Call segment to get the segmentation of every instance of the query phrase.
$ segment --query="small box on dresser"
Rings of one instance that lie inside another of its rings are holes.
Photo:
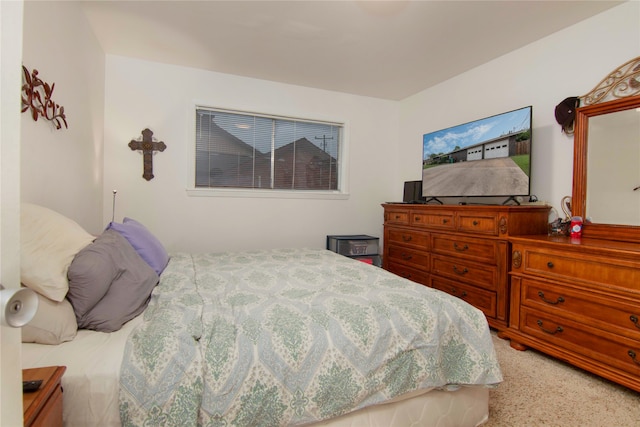
[[[379,238],[367,235],[327,235],[326,242],[326,249],[330,250],[339,254],[380,267],[381,263],[379,252]]]
[[[511,340],[511,347],[522,350],[531,347],[640,392],[640,244],[588,238],[574,239],[562,236],[524,236],[512,238],[511,298],[509,328],[502,334]]]

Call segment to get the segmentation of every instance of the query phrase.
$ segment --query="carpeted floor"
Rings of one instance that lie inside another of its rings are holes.
[[[640,393],[618,385],[532,350],[523,352],[512,349],[509,345],[509,341],[500,339],[493,333],[493,340],[505,380],[497,389],[490,391],[490,409],[489,420],[483,427],[531,427],[536,426],[571,427],[640,427]]]

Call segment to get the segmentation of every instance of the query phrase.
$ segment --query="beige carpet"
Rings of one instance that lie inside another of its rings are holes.
[[[524,352],[512,349],[509,345],[509,341],[500,339],[493,333],[493,340],[505,380],[497,389],[490,391],[490,409],[489,420],[483,427],[518,427],[541,426],[566,427],[640,427],[640,394],[530,349]]]

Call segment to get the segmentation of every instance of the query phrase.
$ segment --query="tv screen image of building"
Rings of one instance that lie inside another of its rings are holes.
[[[525,196],[530,194],[531,131],[532,107],[529,106],[423,135],[422,192],[423,197],[444,197]]]

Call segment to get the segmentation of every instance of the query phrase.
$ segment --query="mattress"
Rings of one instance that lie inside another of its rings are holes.
[[[121,427],[118,404],[119,376],[122,356],[128,335],[142,320],[140,316],[125,324],[121,330],[113,333],[105,333],[81,330],[73,341],[54,346],[28,343],[22,344],[23,368],[30,368],[57,365],[66,366],[67,370],[62,379],[62,386],[64,391],[63,406],[64,425],[69,427],[88,426]],[[419,393],[410,393],[392,402],[371,407],[328,421],[317,423],[312,426],[348,427],[437,426],[479,426],[488,420],[489,389],[482,387],[463,387],[454,391],[433,390]]]
[[[61,383],[64,390],[63,409],[64,426],[121,426],[120,414],[122,406],[121,373],[127,371],[123,357],[131,343],[132,332],[143,329],[150,314],[137,316],[117,332],[108,333],[80,330],[73,341],[54,346],[26,343],[22,345],[23,368],[59,365],[68,367]],[[390,401],[369,405],[337,417],[307,425],[347,427],[358,426],[470,426],[483,424],[488,418],[489,385],[495,382],[458,386],[454,383],[444,389],[427,386],[413,391],[399,393]],[[397,277],[381,270],[360,270],[366,266],[351,260],[345,265],[342,260],[349,260],[332,253],[325,254],[321,257],[336,257],[328,262],[342,271],[346,271],[351,279],[358,275],[368,276],[379,271],[388,276],[384,278],[385,283]],[[227,274],[233,263],[228,259],[223,259],[223,263],[215,270],[219,274]],[[180,263],[176,263],[168,276],[179,277],[191,276],[181,274]],[[175,305],[177,300],[170,292],[167,296],[170,305]],[[302,276],[298,273],[281,276],[277,283],[284,277]],[[351,286],[341,288],[350,294],[354,291]],[[182,264],[189,265],[191,258],[185,256]],[[209,307],[214,299],[221,299],[215,295],[205,307]],[[390,283],[394,288],[403,284]],[[166,283],[173,287],[174,279]],[[312,277],[326,277],[322,273]],[[472,325],[465,322],[467,330]],[[316,258],[317,254],[306,254]],[[453,315],[449,312],[445,317]]]

